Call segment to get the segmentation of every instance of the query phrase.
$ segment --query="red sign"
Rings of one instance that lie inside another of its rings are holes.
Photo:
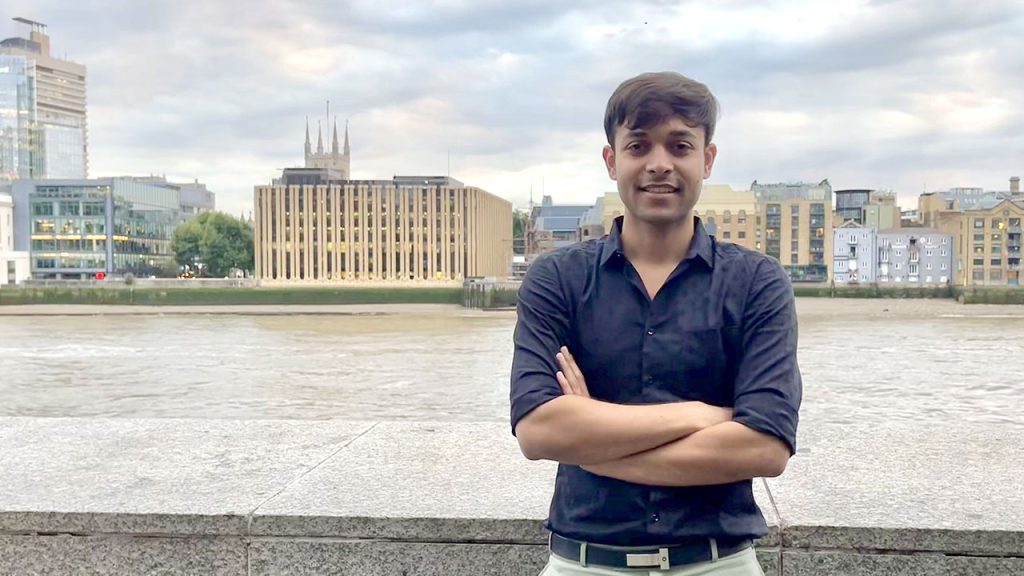
[[[104,280],[105,278],[105,273],[103,272],[98,272],[97,274],[96,272],[95,278],[98,280]]]

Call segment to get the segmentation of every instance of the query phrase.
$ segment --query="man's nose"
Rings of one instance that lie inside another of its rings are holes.
[[[646,172],[652,175],[663,175],[671,172],[672,166],[671,157],[663,147],[659,146],[655,146],[648,154],[646,166]]]

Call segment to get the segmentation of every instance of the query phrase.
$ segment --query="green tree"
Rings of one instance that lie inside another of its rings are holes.
[[[526,233],[529,226],[530,213],[526,211],[513,209],[513,248],[514,254],[523,255],[526,251]]]
[[[193,265],[201,262],[205,274],[212,276],[225,276],[234,268],[248,271],[252,271],[254,259],[253,232],[248,224],[227,214],[216,212],[208,212],[180,225],[175,231],[171,246],[179,265]]]

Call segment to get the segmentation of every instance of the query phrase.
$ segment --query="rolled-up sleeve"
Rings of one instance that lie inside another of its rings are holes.
[[[734,388],[734,420],[753,429],[780,438],[795,453],[799,409],[802,397],[802,382],[797,360],[798,325],[792,286],[783,268],[776,261],[764,259],[758,261],[754,268],[743,320],[742,353]]]
[[[551,254],[537,258],[530,267],[519,290],[517,309],[517,322],[514,333],[514,351],[511,375],[511,423],[513,435],[519,421],[530,412],[542,404],[563,394],[555,378],[557,369],[555,356],[561,346],[567,344],[569,316],[555,258]]]

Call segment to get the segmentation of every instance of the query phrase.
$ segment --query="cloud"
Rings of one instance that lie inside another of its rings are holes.
[[[94,175],[155,172],[207,182],[218,194],[218,204],[233,213],[250,209],[253,185],[266,183],[280,167],[300,165],[306,117],[316,138],[317,122],[331,126],[323,111],[327,98],[341,125],[350,120],[355,176],[387,178],[396,173],[446,173],[450,162],[453,176],[522,204],[542,190],[565,202],[586,202],[615,187],[601,168],[602,120],[607,97],[623,79],[647,70],[677,70],[709,84],[722,103],[723,115],[716,138],[722,150],[712,181],[745,188],[752,181],[829,179],[836,188],[881,187],[897,189],[910,204],[925,180],[930,190],[969,185],[1004,189],[1007,177],[1024,171],[1024,59],[1018,46],[1024,8],[1015,0],[773,1],[685,2],[654,0],[644,2],[452,0],[431,2],[254,0],[247,2],[168,2],[9,0],[10,14],[48,23],[54,52],[88,65],[91,167]]]

